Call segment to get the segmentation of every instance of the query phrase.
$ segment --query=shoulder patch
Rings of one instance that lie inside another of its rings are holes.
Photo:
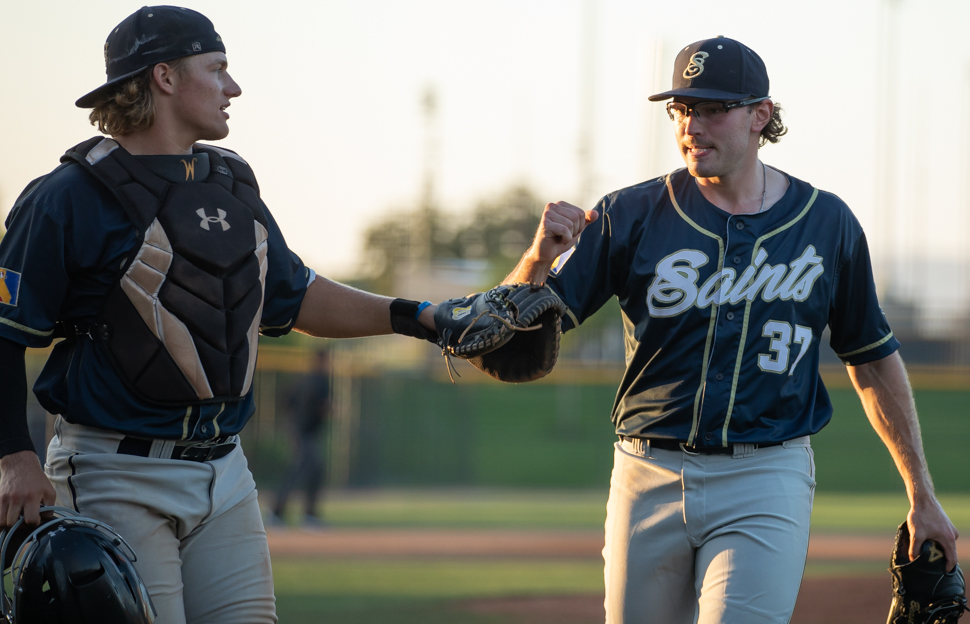
[[[558,275],[567,261],[575,251],[576,247],[574,246],[562,254],[553,262],[550,272],[554,275]]]
[[[0,267],[0,303],[16,307],[18,303],[19,289],[21,274],[17,272],[4,268]]]

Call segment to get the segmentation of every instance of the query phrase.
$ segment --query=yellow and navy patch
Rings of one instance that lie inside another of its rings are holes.
[[[12,306],[17,306],[21,274],[17,272],[4,268],[0,267],[0,303]]]
[[[556,276],[561,270],[567,261],[575,251],[576,247],[574,246],[559,256],[553,263],[551,269],[551,273]]]
[[[471,310],[471,306],[466,307],[458,307],[454,308],[452,312],[453,320],[458,320],[470,314]]]

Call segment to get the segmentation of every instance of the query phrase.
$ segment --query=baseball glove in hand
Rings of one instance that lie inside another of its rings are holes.
[[[543,377],[551,371],[557,360],[561,330],[561,317],[566,311],[566,306],[548,287],[520,283],[512,285],[500,285],[484,293],[477,293],[464,298],[448,300],[438,304],[435,314],[435,323],[443,355],[466,359],[477,368],[498,380],[515,383],[529,381]]]
[[[909,561],[908,553],[910,537],[907,525],[904,521],[898,529],[890,566],[893,583],[893,600],[887,624],[955,624],[966,610],[965,583],[962,571],[958,565],[950,572],[946,572],[946,558],[942,548],[936,541],[928,540],[923,543],[920,554],[915,560]]]

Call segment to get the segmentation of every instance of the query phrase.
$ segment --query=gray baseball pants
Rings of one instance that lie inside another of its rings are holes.
[[[130,543],[137,557],[135,566],[146,585],[157,613],[156,624],[273,624],[277,622],[270,557],[253,479],[240,445],[220,460],[201,462],[171,459],[173,441],[154,441],[150,458],[116,453],[123,434],[69,423],[58,417],[55,428],[56,433],[49,446],[45,469],[57,493],[57,504],[110,524]]]
[[[652,449],[642,439],[617,442],[608,504],[605,548],[606,624],[787,624],[793,611],[806,561],[814,486],[814,459],[808,436],[773,447],[754,449],[752,445],[734,445],[735,455],[692,455],[679,450]]]

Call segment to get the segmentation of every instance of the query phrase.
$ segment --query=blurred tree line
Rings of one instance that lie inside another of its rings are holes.
[[[545,202],[525,185],[514,185],[495,195],[478,201],[470,213],[459,215],[443,211],[429,200],[414,209],[392,212],[366,230],[364,242],[364,268],[362,277],[352,284],[371,292],[393,293],[396,269],[407,263],[473,260],[487,263],[486,283],[480,285],[483,290],[501,282],[517,263],[530,244],[536,232]],[[622,360],[622,323],[618,304],[614,298],[563,341],[562,352],[564,356],[574,355],[591,360]]]
[[[427,204],[416,209],[393,212],[366,230],[364,244],[364,282],[376,292],[390,292],[396,268],[406,262],[461,260],[479,260],[488,262],[490,279],[501,280],[515,265],[531,241],[538,226],[544,204],[528,187],[516,185],[492,197],[479,201],[468,215],[459,215],[445,212],[433,204]]]

